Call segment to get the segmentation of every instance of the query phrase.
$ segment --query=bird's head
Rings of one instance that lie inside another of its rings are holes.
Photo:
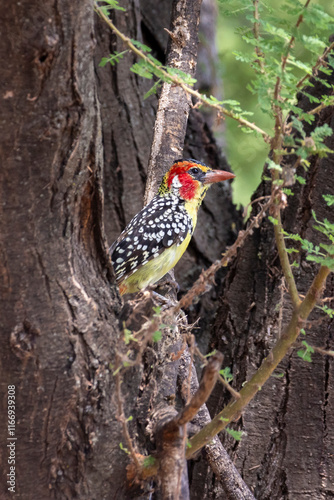
[[[181,159],[176,161],[164,177],[159,189],[159,194],[163,196],[170,193],[175,195],[187,201],[198,200],[200,203],[204,197],[207,190],[211,184],[222,181],[234,178],[236,176],[230,172],[219,170],[214,170],[192,159],[185,160]]]

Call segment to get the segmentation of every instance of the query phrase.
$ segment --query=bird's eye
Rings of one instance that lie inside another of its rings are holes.
[[[190,169],[191,173],[196,175],[197,174],[200,172],[200,169],[196,167]]]

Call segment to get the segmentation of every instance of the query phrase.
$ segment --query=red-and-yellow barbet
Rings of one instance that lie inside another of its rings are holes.
[[[186,160],[177,160],[163,178],[157,195],[134,217],[110,249],[112,261],[121,294],[133,293],[155,283],[176,265],[188,246],[196,225],[198,210],[211,184],[221,181],[234,178],[234,174],[224,171],[214,170],[192,159]]]

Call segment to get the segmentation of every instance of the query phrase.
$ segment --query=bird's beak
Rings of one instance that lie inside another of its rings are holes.
[[[236,176],[235,175],[229,172],[220,170],[212,170],[214,171],[210,171],[206,172],[203,182],[203,184],[210,184],[234,178]]]

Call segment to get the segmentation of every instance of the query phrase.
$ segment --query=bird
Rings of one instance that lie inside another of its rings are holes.
[[[214,183],[234,178],[236,176],[228,171],[214,170],[202,163],[193,159],[180,159],[175,161],[163,178],[156,196],[133,218],[110,248],[111,259],[121,295],[138,292],[150,285],[154,284],[176,265],[188,246],[196,226],[198,210],[210,186]]]

